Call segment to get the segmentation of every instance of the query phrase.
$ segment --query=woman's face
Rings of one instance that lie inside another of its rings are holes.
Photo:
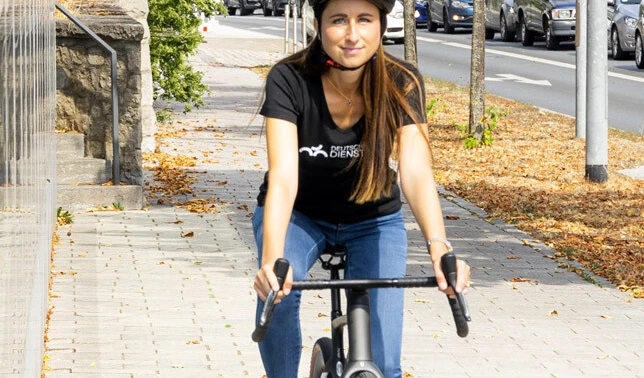
[[[348,68],[359,67],[369,60],[376,52],[381,42],[381,34],[380,11],[376,6],[367,0],[330,0],[323,12],[321,18],[321,40],[324,50],[334,61]]]

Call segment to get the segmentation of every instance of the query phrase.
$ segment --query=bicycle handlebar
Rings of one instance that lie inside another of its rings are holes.
[[[338,280],[320,279],[302,280],[293,282],[292,290],[314,290],[331,289],[335,288],[340,289],[360,289],[383,288],[398,288],[421,287],[437,287],[437,282],[435,277],[406,277],[408,278],[374,279],[342,279]]]
[[[389,288],[430,287],[437,287],[436,277],[407,277],[405,278],[359,279],[346,279],[334,280],[322,279],[293,281],[292,290],[316,290],[336,288],[341,289],[356,289]],[[457,334],[461,337],[466,337],[469,331],[468,323],[471,319],[464,295],[460,293],[456,293],[454,298],[447,297],[457,329]],[[258,324],[252,335],[253,341],[258,342],[262,340],[266,333],[271,320],[274,303],[277,294],[270,290],[261,312]],[[450,287],[454,288],[456,283],[456,257],[452,252],[441,256],[441,266]],[[278,259],[275,264],[274,269],[281,287],[289,267],[288,261],[284,259]]]

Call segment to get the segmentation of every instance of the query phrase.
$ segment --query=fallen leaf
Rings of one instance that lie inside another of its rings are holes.
[[[194,236],[194,232],[192,231],[187,231],[189,232],[183,233],[181,235],[182,238],[192,237]]]
[[[511,279],[511,282],[531,282],[531,280],[529,279],[525,279],[517,277]]]
[[[551,310],[553,311],[550,311],[548,315],[550,316],[554,316],[558,315],[558,312],[555,310]]]

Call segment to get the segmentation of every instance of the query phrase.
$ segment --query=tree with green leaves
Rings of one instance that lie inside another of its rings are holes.
[[[202,83],[203,74],[193,70],[188,61],[189,57],[194,54],[203,37],[200,33],[198,28],[201,23],[200,13],[206,17],[210,17],[217,13],[228,14],[221,1],[213,0],[149,0],[149,8],[148,23],[150,30],[150,51],[155,100],[159,97],[165,100],[173,100],[183,103],[185,112],[203,105],[202,95],[208,91],[208,87]]]

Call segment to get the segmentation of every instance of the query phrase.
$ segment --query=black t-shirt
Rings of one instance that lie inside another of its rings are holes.
[[[389,195],[378,200],[361,204],[349,201],[357,175],[357,164],[351,164],[352,159],[360,154],[360,142],[364,127],[364,116],[352,127],[345,130],[338,128],[333,120],[326,101],[320,76],[305,75],[290,64],[276,64],[267,76],[265,101],[259,113],[263,116],[285,120],[294,123],[297,127],[299,154],[299,170],[298,191],[293,208],[312,218],[335,223],[352,223],[392,213],[401,209],[400,188],[394,184]],[[421,105],[416,92],[409,102],[413,110],[421,113],[419,119],[424,119],[424,97]],[[258,197],[258,205],[264,205],[268,182],[267,173]],[[400,126],[414,123],[410,116],[403,116],[403,122]],[[422,84],[422,78],[416,69],[407,65],[416,75]]]

